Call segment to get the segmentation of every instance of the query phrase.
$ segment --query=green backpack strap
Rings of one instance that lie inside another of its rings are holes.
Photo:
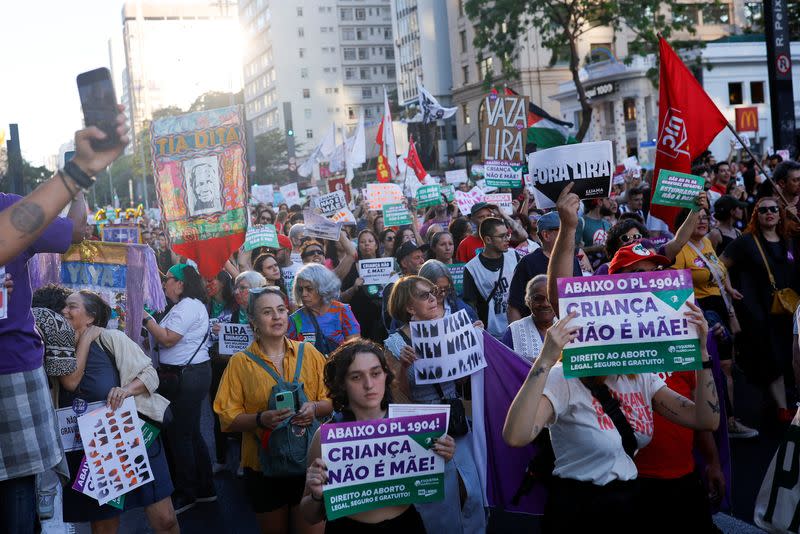
[[[295,372],[294,377],[294,382],[298,382],[300,377],[301,372],[304,352],[304,347],[307,342],[301,342],[298,350],[298,354]]]
[[[244,350],[243,353],[256,363],[262,367],[272,378],[276,380],[278,384],[282,384],[286,382],[281,378],[275,370],[271,368],[262,360],[249,351]]]

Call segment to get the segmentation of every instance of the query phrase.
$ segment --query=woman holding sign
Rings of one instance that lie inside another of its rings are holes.
[[[359,338],[339,347],[330,357],[325,366],[324,380],[339,415],[337,422],[356,421],[367,421],[386,418],[391,398],[391,386],[394,376],[379,345]],[[422,518],[413,505],[398,505],[369,510],[327,522],[325,530],[326,534],[376,532],[426,533]],[[302,514],[309,523],[316,524],[325,521],[324,486],[327,481],[327,466],[322,459],[319,429],[313,438],[308,457],[309,466],[307,470],[305,492],[300,505]],[[446,435],[434,441],[433,451],[449,462],[453,457],[457,445],[452,437]]]
[[[363,318],[380,317],[382,312],[381,302],[384,285],[380,284],[364,284],[364,279],[359,275],[358,263],[355,263],[343,280],[341,298],[342,302],[349,303],[352,309],[354,316]],[[357,257],[358,261],[378,258],[378,238],[374,231],[368,228],[359,233],[357,243]],[[375,321],[364,321],[361,325],[361,336],[376,342],[382,341],[388,333],[380,320]]]
[[[429,280],[420,276],[406,276],[395,284],[389,297],[387,309],[392,318],[402,326],[387,338],[384,345],[399,363],[398,380],[399,390],[414,403],[425,404],[459,404],[463,414],[463,405],[459,398],[456,381],[451,380],[433,384],[417,384],[413,363],[418,357],[412,345],[410,323],[414,321],[423,321],[440,319],[446,315],[438,299],[439,287]],[[457,433],[452,424],[455,418],[451,415],[451,427],[448,433],[457,439],[458,449],[453,462],[448,463],[445,473],[445,485],[454,491],[447,491],[444,502],[419,505],[418,509],[423,517],[427,529],[431,532],[483,532],[486,526],[482,500],[482,492],[473,455],[469,428],[466,424]],[[482,322],[475,321],[476,327],[483,328]]]

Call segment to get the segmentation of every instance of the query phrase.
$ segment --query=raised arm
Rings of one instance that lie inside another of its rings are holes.
[[[708,213],[710,212],[707,195],[705,191],[701,191],[695,201],[698,207],[690,213],[684,222],[679,228],[673,238],[665,244],[665,256],[674,262],[677,256],[689,240],[696,227],[699,217],[700,209],[704,209]]]
[[[342,246],[345,252],[344,256],[334,270],[335,273],[340,280],[344,280],[349,273],[354,263],[357,252],[355,247],[344,230],[341,230],[340,235],[339,242]]]
[[[573,268],[576,230],[578,225],[578,210],[580,206],[580,198],[571,191],[574,184],[570,183],[562,190],[557,202],[557,208],[560,220],[560,227],[549,262],[547,274],[548,288],[548,299],[557,315],[558,312],[558,289],[557,282],[558,278],[573,277]]]

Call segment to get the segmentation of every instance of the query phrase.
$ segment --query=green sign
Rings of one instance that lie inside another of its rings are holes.
[[[428,185],[420,187],[417,191],[416,195],[417,203],[417,207],[420,208],[440,205],[442,201],[441,195],[442,191],[441,186],[437,184],[438,185]]]
[[[384,222],[384,227],[400,226],[413,224],[412,223],[411,213],[405,205],[401,204],[384,204],[383,208]]]
[[[523,167],[522,163],[515,163],[504,161],[487,161],[484,165],[484,170],[485,184],[490,187],[507,188],[518,188],[522,186],[522,176]]]
[[[705,178],[699,176],[677,172],[665,169],[661,169],[659,173],[651,203],[661,205],[692,209],[696,207],[696,199],[698,194],[704,190]]]
[[[441,192],[446,198],[448,202],[453,202],[455,199],[455,186],[451,185],[446,185],[441,188]]]
[[[280,249],[276,227],[270,224],[265,225],[250,226],[246,233],[244,249],[248,251],[258,247],[266,247],[276,249]]]
[[[455,291],[458,296],[462,296],[463,292],[463,283],[465,263],[457,263],[453,264],[448,264],[447,266],[450,272],[451,278],[452,276]]]

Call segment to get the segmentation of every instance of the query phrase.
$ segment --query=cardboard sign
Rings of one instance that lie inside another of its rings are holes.
[[[313,202],[314,207],[318,208],[322,214],[328,217],[347,207],[347,202],[343,191],[336,191],[317,197]]]
[[[270,224],[266,225],[256,225],[248,228],[245,239],[244,250],[249,251],[259,247],[266,247],[274,249],[280,249],[276,227],[273,225]]]
[[[140,228],[137,226],[116,225],[112,226],[102,226],[102,241],[106,242],[125,243],[140,243],[141,241]]]
[[[255,340],[254,335],[250,326],[245,324],[227,323],[220,323],[219,340],[219,354],[224,355],[231,355],[246,350],[249,345]]]
[[[369,183],[367,186],[367,198],[370,210],[381,210],[385,204],[401,204],[404,198],[401,188],[397,184],[389,183]]]
[[[287,204],[290,207],[294,205],[300,205],[301,200],[296,183],[291,183],[280,187],[280,193],[283,199],[283,202]]]
[[[693,301],[694,293],[691,272],[686,269],[588,277],[562,278],[558,280],[559,302],[559,316],[563,317],[575,310],[579,315],[570,323],[581,327],[575,340],[567,344],[563,351],[564,376],[571,377],[698,370],[701,366],[700,343],[696,329],[687,321],[683,313],[689,310],[687,301]],[[640,246],[642,257],[650,254]]]
[[[255,203],[272,204],[274,200],[274,190],[272,184],[265,185],[253,185],[251,188],[251,201],[255,200]]]
[[[326,240],[337,241],[340,237],[342,223],[338,222],[334,222],[310,210],[303,210],[305,228],[304,229],[304,236]]]
[[[468,182],[467,169],[458,169],[456,170],[445,171],[445,179],[446,183],[455,185]]]
[[[432,414],[366,421],[326,424],[320,428],[321,455],[328,468],[328,482],[324,487],[323,496],[326,514],[328,520],[383,507],[438,501],[444,499],[444,459],[432,451],[434,440],[444,435],[447,429],[445,413]]]
[[[97,499],[100,505],[153,481],[153,475],[143,437],[140,422],[133,397],[127,397],[118,410],[111,410],[103,406],[78,418],[78,422],[89,471],[98,488]]]
[[[401,203],[396,204],[383,204],[384,227],[411,225],[412,221],[411,215],[407,207]]]
[[[442,196],[441,186],[437,184],[438,185],[426,185],[418,188],[416,193],[417,207],[421,208],[439,205],[443,203]]]
[[[450,274],[453,280],[454,288],[457,296],[461,297],[463,294],[463,284],[465,263],[457,263],[453,264],[448,264],[447,266],[450,272]]]
[[[375,258],[371,259],[359,260],[358,265],[358,271],[359,275],[364,281],[364,285],[385,285],[391,282],[396,275],[395,268],[395,260],[392,258]]]
[[[510,215],[513,213],[513,208],[512,197],[511,193],[497,193],[493,194],[485,194],[485,202],[492,204],[497,205],[500,210],[504,213]]]
[[[470,216],[470,211],[473,205],[479,202],[485,202],[485,196],[484,192],[481,188],[476,186],[468,192],[458,191],[454,192],[457,205],[461,214],[468,217]]]
[[[8,292],[5,286],[5,282],[6,276],[5,268],[3,265],[0,269],[0,319],[6,319],[8,314]]]
[[[607,198],[610,193],[614,171],[612,143],[607,141],[575,144],[555,147],[528,154],[528,166],[533,184],[537,208],[543,209],[554,207],[560,193],[571,181],[574,185],[572,191],[582,199],[599,198]]]
[[[661,169],[659,173],[651,202],[654,204],[684,208],[695,208],[697,195],[704,190],[705,178],[698,176],[678,172],[665,169]]]
[[[485,118],[482,122],[484,129],[482,152],[482,161],[501,161],[522,163],[525,158],[525,144],[527,136],[527,120],[528,98],[521,96],[500,96],[496,94],[490,94],[485,99],[483,114]],[[489,177],[488,171],[485,169],[485,177]]]
[[[83,443],[80,432],[78,422],[78,417],[89,411],[93,411],[104,406],[106,402],[100,401],[91,403],[87,403],[81,399],[76,399],[72,406],[61,408],[56,410],[56,414],[59,428],[59,435],[65,452],[69,452],[79,450],[83,450]]]
[[[459,310],[458,312],[436,320],[426,321],[414,321],[410,322],[412,345],[417,355],[414,365],[415,380],[417,384],[432,384],[451,381],[473,374],[487,365],[483,355],[482,334],[476,330],[465,310]]]

